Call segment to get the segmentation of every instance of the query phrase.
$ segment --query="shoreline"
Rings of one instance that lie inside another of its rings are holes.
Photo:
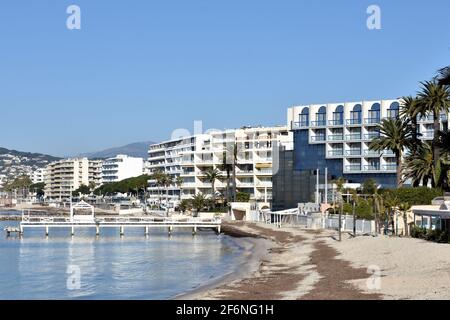
[[[329,242],[330,232],[292,228],[277,228],[272,225],[264,225],[252,223],[234,222],[226,222],[223,227],[225,234],[240,238],[269,241],[270,246],[266,247],[266,254],[253,254],[249,262],[254,266],[246,272],[234,274],[230,277],[226,276],[214,283],[204,286],[187,294],[178,296],[176,300],[325,300],[342,300],[353,299],[380,300],[383,296],[378,292],[367,292],[351,282],[367,279],[371,276],[366,269],[351,265],[351,263],[341,258],[339,253]]]

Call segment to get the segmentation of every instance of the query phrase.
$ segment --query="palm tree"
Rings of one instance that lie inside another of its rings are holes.
[[[406,119],[409,119],[411,123],[412,137],[412,142],[411,149],[413,155],[416,151],[421,142],[418,138],[418,130],[417,117],[425,115],[425,113],[421,106],[417,97],[406,96],[401,99],[401,105],[400,116]]]
[[[227,198],[229,198],[228,194],[229,190],[230,180],[232,174],[232,198],[235,203],[236,201],[236,196],[237,192],[236,187],[236,168],[238,164],[238,146],[237,142],[232,144],[227,144],[226,149],[223,154],[223,163],[220,168],[222,170],[227,172]]]
[[[407,202],[404,202],[399,204],[398,208],[402,214],[404,226],[404,234],[405,236],[409,236],[409,233],[407,221],[407,214],[410,209],[411,209],[411,205]]]
[[[438,167],[438,163],[440,158],[439,137],[440,125],[440,117],[443,112],[447,114],[450,108],[450,92],[448,86],[444,86],[435,81],[427,81],[421,83],[422,87],[421,91],[418,93],[419,103],[422,109],[428,112],[433,114],[434,118],[434,135],[432,147],[433,147],[433,158],[436,168]]]
[[[342,222],[342,218],[344,202],[343,196],[344,190],[344,186],[346,182],[346,181],[342,176],[335,181],[336,187],[337,190],[341,198],[339,202],[340,202],[339,219],[339,241],[341,241]]]
[[[226,188],[226,199],[227,203],[230,202],[230,191],[231,177],[231,173],[233,169],[233,165],[227,161],[227,151],[223,152],[223,156],[222,160],[223,162],[219,168],[221,170],[226,172],[226,177],[227,181]]]
[[[407,120],[397,119],[383,119],[382,122],[378,126],[381,136],[375,139],[370,143],[369,148],[370,150],[379,151],[383,151],[387,149],[393,151],[396,157],[397,171],[397,186],[400,187],[403,185],[402,172],[402,164],[403,150],[411,146],[411,128]]]
[[[450,132],[447,128],[447,130],[441,131],[439,134],[439,147],[442,153],[441,156],[445,158],[443,159],[450,159]]]
[[[218,180],[222,178],[222,176],[220,172],[217,168],[209,168],[205,173],[207,180],[211,183],[212,187],[212,195],[213,207],[215,208],[216,203],[216,199],[215,192],[216,192],[215,188],[215,184],[216,180]]]
[[[436,175],[434,163],[433,158],[433,153],[431,145],[427,143],[422,143],[416,151],[416,153],[410,155],[405,158],[405,179],[412,179],[415,186],[422,182],[422,186],[427,186],[430,179],[432,187],[436,187]]]
[[[206,201],[206,197],[201,193],[197,193],[192,199],[192,206],[196,211],[198,217],[198,213],[205,207]]]
[[[440,85],[450,85],[450,66],[446,66],[448,67],[443,68],[438,71],[438,75],[436,78],[436,79]]]
[[[164,184],[165,175],[163,172],[158,170],[158,171],[153,172],[151,176],[151,179],[155,181],[155,184],[158,190],[159,202],[160,206],[162,202],[161,189],[161,188]]]
[[[395,194],[391,192],[388,192],[385,194],[384,203],[387,210],[388,223],[387,224],[387,230],[389,227],[389,225],[391,225],[393,230],[393,234],[396,235],[396,231],[395,227],[394,217],[397,209],[400,204],[400,200],[398,198]]]
[[[181,188],[183,184],[184,180],[181,176],[177,176],[174,182],[179,189],[180,189],[179,200],[180,202],[181,200]]]
[[[380,229],[379,216],[383,213],[384,209],[384,199],[383,195],[379,193],[377,189],[373,195],[373,201],[375,220],[375,233],[378,234]]]

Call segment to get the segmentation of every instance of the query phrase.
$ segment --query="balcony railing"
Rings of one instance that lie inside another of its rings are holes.
[[[361,171],[361,165],[357,164],[358,165],[349,165],[345,166],[345,171],[350,172],[357,171]]]
[[[326,120],[319,120],[317,121],[311,121],[311,126],[316,127],[322,126],[326,126]]]
[[[389,164],[385,165],[382,165],[381,168],[382,171],[396,171],[397,169],[397,168],[396,164]]]
[[[381,152],[380,151],[368,150],[364,150],[364,155],[366,156],[368,156],[373,157],[371,156],[379,157],[381,156]]]
[[[346,122],[347,125],[361,125],[361,119],[347,119]]]
[[[364,167],[364,171],[380,171],[380,165],[378,164],[373,164],[371,165],[365,165]]]
[[[346,135],[346,140],[361,140],[362,135],[360,134],[350,134]]]
[[[375,125],[380,123],[380,118],[365,118],[364,121],[365,124],[370,124]]]
[[[321,135],[319,136],[311,136],[311,141],[314,142],[319,142],[324,141],[326,140],[326,136],[322,135],[324,136]]]
[[[330,126],[342,126],[344,123],[343,119],[339,119],[337,120],[329,120],[328,123]]]
[[[328,140],[331,141],[343,141],[344,139],[344,138],[343,134],[337,134],[333,135],[328,135]]]
[[[346,156],[361,156],[361,150],[346,150],[345,152]]]
[[[343,156],[344,152],[345,151],[341,149],[339,150],[330,150],[328,153],[329,156]]]
[[[375,139],[380,138],[380,133],[368,133],[370,134],[365,134],[364,136],[364,140],[371,140]]]
[[[309,127],[309,123],[305,121],[301,122],[293,122],[292,125],[292,129],[304,129]]]

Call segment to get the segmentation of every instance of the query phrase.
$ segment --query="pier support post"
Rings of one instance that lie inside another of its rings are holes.
[[[194,226],[192,235],[193,233],[194,237],[197,233],[197,226]]]
[[[100,236],[100,229],[99,225],[96,225],[96,235],[97,237]]]
[[[148,236],[149,234],[149,228],[147,225],[145,228],[145,236]]]
[[[173,230],[173,226],[169,226],[168,231],[170,236],[172,234]]]
[[[124,236],[124,228],[122,225],[120,228],[120,236]]]
[[[73,225],[71,228],[71,236],[73,237],[75,234],[75,229]]]
[[[20,235],[21,237],[24,233],[24,229],[22,225],[20,225],[19,229],[20,227]]]
[[[217,232],[219,236],[221,233],[221,225],[219,225],[217,229]]]
[[[49,235],[49,227],[47,226],[45,226],[45,236],[48,237]]]

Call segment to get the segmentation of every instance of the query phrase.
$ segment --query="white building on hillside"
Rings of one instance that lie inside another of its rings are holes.
[[[45,168],[40,168],[36,170],[31,174],[31,179],[33,183],[33,184],[42,183],[43,183],[45,179],[45,175],[46,171]]]
[[[130,157],[126,155],[117,155],[116,157],[107,159],[103,162],[102,173],[103,183],[108,183],[117,182],[126,179],[139,176],[143,174],[144,170],[144,158],[138,158]]]

